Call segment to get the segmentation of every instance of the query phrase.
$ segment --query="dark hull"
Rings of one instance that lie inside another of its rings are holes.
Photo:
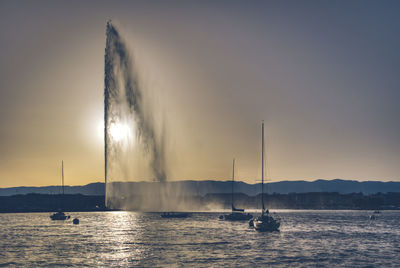
[[[189,213],[181,212],[165,212],[161,214],[161,217],[164,218],[185,218],[189,216]]]
[[[232,214],[224,215],[224,219],[228,221],[245,221],[249,220],[254,217],[250,214],[240,213],[230,213]]]
[[[50,216],[51,220],[66,220],[70,218],[70,216],[68,216],[63,213],[56,213]]]
[[[272,216],[266,215],[265,216],[261,216],[255,220],[253,222],[255,230],[262,232],[270,232],[279,231],[280,223],[279,221],[275,220]]]

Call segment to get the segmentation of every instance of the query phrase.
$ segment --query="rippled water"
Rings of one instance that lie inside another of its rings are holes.
[[[282,223],[280,233],[260,233],[248,228],[247,222],[242,223],[218,221],[219,213],[194,213],[191,217],[184,219],[164,219],[155,213],[115,212],[69,213],[72,218],[77,217],[81,220],[79,225],[73,225],[71,220],[64,222],[51,221],[48,213],[0,214],[0,266],[14,265],[19,266],[146,266],[158,266],[231,267],[235,266],[322,267],[400,267],[400,212],[385,211],[377,215],[377,220],[368,220],[372,212],[362,211],[278,211]]]

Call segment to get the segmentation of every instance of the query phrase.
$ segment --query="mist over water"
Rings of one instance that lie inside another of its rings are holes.
[[[121,189],[117,193],[113,188],[112,182],[116,175],[120,179],[132,179],[132,174],[129,172],[132,165],[130,161],[133,152],[132,147],[140,147],[140,152],[142,157],[148,160],[148,164],[155,181],[159,182],[161,187],[167,178],[165,159],[165,125],[157,129],[152,112],[151,102],[145,99],[143,88],[139,80],[137,67],[134,63],[134,58],[129,52],[120,34],[115,26],[109,21],[107,21],[106,35],[104,87],[105,162],[106,192],[106,205],[113,208],[113,200],[116,198],[124,200],[130,193]],[[162,200],[155,197],[164,195],[163,187],[159,188],[150,193],[144,193],[150,195],[154,198],[150,203],[154,206],[162,206]],[[122,204],[127,208],[130,204]]]

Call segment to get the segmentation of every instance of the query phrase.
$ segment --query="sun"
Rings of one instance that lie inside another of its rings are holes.
[[[109,131],[111,138],[115,141],[121,141],[128,138],[130,131],[129,125],[124,123],[112,123],[110,126]]]

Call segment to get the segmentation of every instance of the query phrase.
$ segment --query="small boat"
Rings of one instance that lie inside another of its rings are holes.
[[[189,213],[183,212],[163,212],[162,214],[161,212],[161,217],[164,218],[185,218],[189,216]]]
[[[50,216],[51,220],[65,220],[70,218],[70,216],[65,215],[65,213],[61,211],[61,208],[59,211],[51,215]],[[62,196],[64,196],[64,177],[63,160],[62,163]]]
[[[65,220],[70,218],[70,216],[65,215],[65,213],[60,211],[58,212],[53,214],[49,217],[53,220]]]
[[[229,221],[246,221],[254,217],[252,215],[248,213],[244,213],[244,209],[239,209],[235,208],[234,203],[234,186],[235,166],[235,159],[233,159],[233,170],[232,174],[231,195],[231,203],[232,211],[230,214],[226,215],[222,215],[218,218],[223,219]]]
[[[232,212],[231,214],[225,215],[224,214],[224,219],[230,221],[246,221],[254,217],[249,213],[237,212]]]
[[[280,223],[279,221],[272,217],[268,210],[260,216],[256,218],[253,222],[253,223],[255,230],[260,231],[268,232],[279,231]]]
[[[261,193],[262,210],[261,215],[255,219],[250,221],[249,224],[250,227],[253,226],[255,230],[262,232],[268,232],[279,231],[280,224],[279,220],[275,219],[269,212],[269,209],[265,210],[264,201],[264,122],[262,122],[262,195]]]

